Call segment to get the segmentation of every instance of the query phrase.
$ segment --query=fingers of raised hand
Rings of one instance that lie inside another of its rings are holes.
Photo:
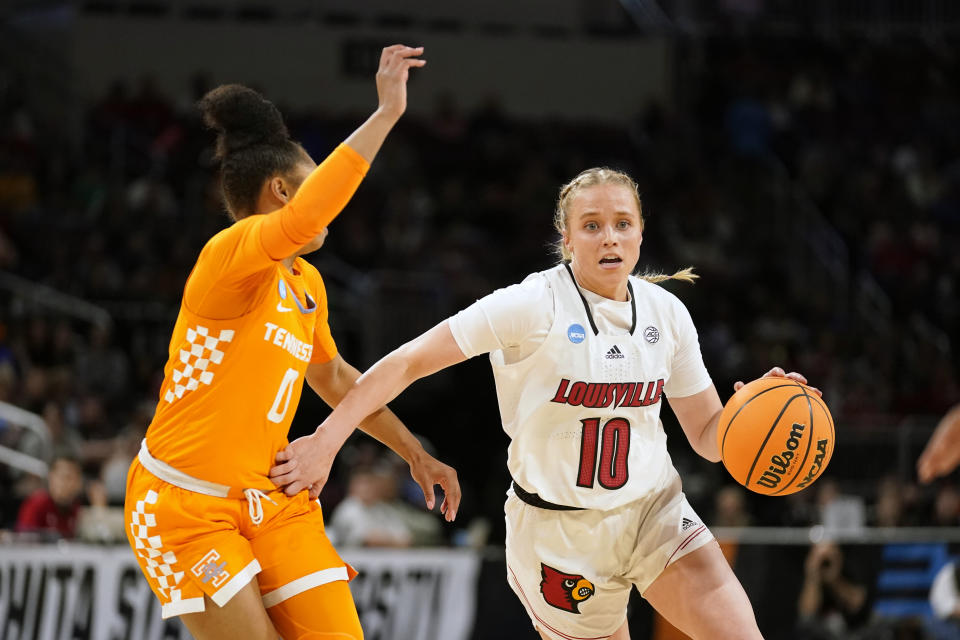
[[[414,56],[422,55],[424,47],[410,47],[402,44],[398,44],[384,48],[381,55],[380,64],[381,67],[396,66]]]
[[[398,59],[403,60],[411,58],[411,57],[421,55],[424,51],[424,47],[421,46],[417,47],[401,46],[401,48],[392,54]]]
[[[396,55],[397,52],[405,48],[409,48],[405,45],[399,44],[388,46],[383,48],[381,53],[380,64],[381,68],[383,66]]]
[[[740,390],[746,384],[742,381],[738,381],[734,383],[733,387],[735,392]]]

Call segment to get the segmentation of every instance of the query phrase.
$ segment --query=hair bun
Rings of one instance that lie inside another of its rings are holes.
[[[245,148],[260,144],[277,144],[289,139],[288,130],[278,109],[257,92],[245,86],[237,84],[229,84],[220,86],[210,91],[198,102],[205,124],[218,132],[216,154],[218,159]]]

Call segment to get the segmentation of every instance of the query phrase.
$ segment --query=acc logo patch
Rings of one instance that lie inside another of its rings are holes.
[[[657,328],[653,326],[649,326],[644,330],[643,335],[646,341],[651,344],[658,342],[660,336]]]
[[[541,563],[542,579],[540,587],[545,601],[552,606],[572,613],[579,614],[579,604],[591,597],[595,592],[594,585],[581,575],[565,573]]]
[[[576,344],[583,342],[586,336],[585,330],[582,325],[574,323],[569,326],[567,332],[568,339],[573,343]]]

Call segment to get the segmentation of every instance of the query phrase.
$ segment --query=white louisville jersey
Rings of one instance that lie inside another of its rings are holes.
[[[567,266],[562,265],[527,277],[544,279],[553,293],[554,317],[544,341],[533,353],[517,362],[507,363],[501,350],[490,352],[504,431],[510,436],[508,467],[518,486],[550,502],[569,506],[604,510],[616,508],[662,488],[674,475],[659,414],[665,394],[691,395],[708,387],[710,379],[702,362],[696,332],[688,312],[677,298],[658,286],[638,278],[630,277],[633,319],[628,329],[597,329],[590,305]]]

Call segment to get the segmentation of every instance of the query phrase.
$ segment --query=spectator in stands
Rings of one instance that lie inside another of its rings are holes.
[[[55,457],[50,467],[46,489],[40,489],[30,495],[21,506],[16,525],[16,531],[27,533],[40,533],[54,537],[73,538],[75,534],[77,521],[84,485],[80,462],[75,458],[62,454]]]
[[[933,522],[934,526],[955,527],[960,523],[960,492],[954,484],[943,484],[938,490],[934,501],[933,510]]]
[[[376,467],[355,470],[350,478],[347,496],[333,512],[330,527],[337,543],[346,546],[404,547],[439,543],[440,539],[440,527],[435,517],[406,503],[398,495],[400,479],[392,466],[380,462]]]
[[[897,478],[893,476],[887,476],[879,481],[876,497],[872,511],[872,525],[879,527],[894,527],[902,525],[904,510],[904,492]]]
[[[835,543],[823,542],[812,546],[805,561],[804,580],[798,603],[798,637],[804,640],[823,640],[848,638],[854,631],[865,623],[869,615],[868,598],[868,589],[846,575],[844,571],[844,553]]]
[[[816,522],[831,530],[848,530],[861,528],[865,522],[865,511],[863,500],[860,496],[842,494],[840,484],[833,478],[828,477],[820,480],[817,484],[817,494],[816,501],[819,514]]]

